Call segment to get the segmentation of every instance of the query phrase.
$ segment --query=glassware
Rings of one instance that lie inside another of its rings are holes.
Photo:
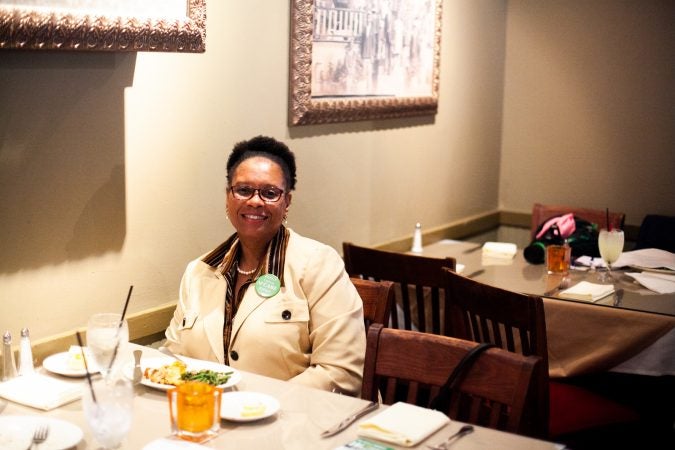
[[[611,264],[617,261],[623,251],[624,241],[624,234],[623,230],[617,229],[613,229],[609,230],[605,229],[601,229],[598,238],[598,243],[600,254],[607,267],[607,271],[600,272],[600,281],[603,282],[611,281]]]
[[[178,437],[185,440],[196,442],[202,442],[212,437],[217,433],[220,426],[220,405],[222,393],[222,389],[203,382],[189,381],[167,391],[172,431]]]
[[[119,448],[130,430],[133,416],[133,388],[128,379],[120,378],[111,383],[104,379],[95,381],[92,386],[96,399],[94,402],[90,389],[86,389],[83,394],[83,409],[86,421],[96,441],[106,450]]]
[[[125,350],[128,340],[128,325],[126,321],[120,321],[122,315],[115,313],[98,313],[91,316],[88,322],[86,335],[87,337],[87,347],[101,373],[103,378],[107,378],[121,367],[123,359],[122,354]]]

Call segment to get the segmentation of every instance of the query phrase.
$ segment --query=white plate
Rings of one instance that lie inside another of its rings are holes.
[[[221,372],[233,372],[226,383],[218,386],[222,388],[228,388],[236,385],[241,379],[241,373],[235,369],[225,365],[208,361],[198,360],[187,358],[183,358],[187,364],[187,371],[210,370]],[[169,357],[151,357],[141,359],[141,368],[144,374],[146,368],[158,368],[164,365],[173,363],[175,361]],[[144,376],[141,381],[141,384],[157,389],[167,391],[175,386],[169,385],[152,382]]]
[[[265,394],[253,392],[237,391],[233,392],[224,393],[221,400],[221,418],[232,421],[241,422],[247,422],[259,420],[272,416],[280,409],[279,401],[274,398]],[[265,406],[260,414],[250,415],[244,415],[245,407],[255,407],[260,405]]]
[[[72,423],[57,419],[39,416],[0,416],[0,448],[4,450],[23,450],[27,449],[32,441],[32,437],[36,427],[43,424],[49,426],[49,431],[47,439],[39,446],[39,450],[60,450],[69,449],[77,445],[83,439],[83,431],[78,427]]]
[[[68,362],[70,358],[69,352],[63,352],[61,353],[53,354],[43,360],[43,368],[50,372],[61,375],[71,377],[84,377],[87,372],[83,369],[75,369],[69,366]],[[87,364],[91,374],[99,372],[99,368],[87,354]]]

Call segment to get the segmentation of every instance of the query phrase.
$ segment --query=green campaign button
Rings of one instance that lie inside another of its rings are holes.
[[[257,279],[255,285],[255,289],[258,294],[263,297],[268,298],[272,297],[278,293],[280,289],[280,281],[278,277],[273,274],[265,274]]]

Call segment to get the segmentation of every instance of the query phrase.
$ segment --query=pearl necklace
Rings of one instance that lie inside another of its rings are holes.
[[[236,264],[236,269],[239,274],[244,275],[250,275],[254,273],[257,269],[257,267],[249,271],[245,271],[241,269],[240,268],[238,262]]]

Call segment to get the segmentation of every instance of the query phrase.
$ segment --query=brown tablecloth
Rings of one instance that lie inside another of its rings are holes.
[[[664,336],[675,327],[675,317],[614,308],[599,307],[594,305],[545,298],[544,303],[549,354],[549,372],[551,377],[565,377],[607,371],[638,354]],[[675,348],[670,357],[675,357]]]

